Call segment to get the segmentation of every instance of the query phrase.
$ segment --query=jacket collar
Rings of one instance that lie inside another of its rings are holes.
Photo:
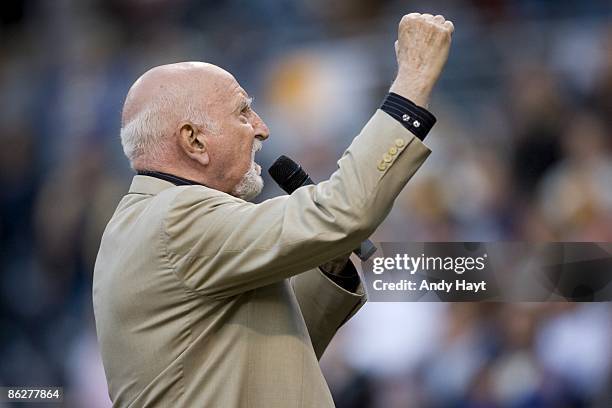
[[[140,194],[155,195],[166,189],[174,187],[176,185],[168,181],[157,178],[150,176],[140,175],[136,175],[133,179],[131,185],[129,189],[129,193],[136,194]]]
[[[171,174],[157,171],[139,170],[137,173],[138,175],[149,176],[167,181],[172,183],[177,186],[190,185],[203,185],[201,183]]]
[[[152,194],[154,195],[166,189],[174,186],[197,185],[204,186],[197,182],[167,173],[152,171],[138,171],[137,175],[134,178],[130,187],[129,193],[144,194]]]

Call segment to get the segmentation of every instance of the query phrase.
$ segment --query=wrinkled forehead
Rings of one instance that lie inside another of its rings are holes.
[[[238,82],[233,75],[219,68],[219,71],[212,73],[205,72],[194,76],[189,77],[190,88],[189,92],[193,97],[198,99],[210,107],[213,104],[225,111],[235,109],[243,100],[247,99],[248,95]]]
[[[216,97],[218,102],[233,103],[242,96],[246,96],[246,93],[235,78],[233,76],[229,77],[225,77],[217,78],[212,84],[212,89],[210,89],[210,96]]]
[[[176,72],[174,77],[175,83],[179,83],[188,90],[194,91],[211,96],[219,95],[222,96],[234,90],[239,85],[235,78],[229,72],[217,67],[206,69],[192,69]]]
[[[221,68],[211,64],[196,62],[188,62],[161,66],[151,69],[141,76],[132,86],[126,98],[123,115],[124,119],[131,117],[133,113],[138,111],[150,101],[161,99],[181,106],[187,103],[191,105],[209,109],[218,109],[229,111],[245,93],[233,75]]]

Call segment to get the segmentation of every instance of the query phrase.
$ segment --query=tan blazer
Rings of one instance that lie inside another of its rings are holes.
[[[292,195],[273,198],[257,205],[203,186],[179,186],[148,176],[135,176],[128,194],[121,200],[103,235],[94,271],[93,298],[96,326],[111,399],[117,407],[177,407],[322,408],[335,406],[317,361],[339,327],[366,302],[362,286],[356,293],[347,292],[320,273],[317,266],[358,246],[383,221],[400,191],[428,156],[429,149],[391,117],[379,109],[339,160],[339,168],[328,181],[296,190]]]

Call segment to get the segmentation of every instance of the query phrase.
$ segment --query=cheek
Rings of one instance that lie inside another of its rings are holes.
[[[232,158],[234,162],[236,167],[240,173],[240,177],[250,169],[252,160],[251,161],[252,155],[252,145],[248,143],[243,142],[239,149],[236,149]]]
[[[220,163],[220,171],[224,172],[226,177],[236,178],[241,177],[250,169],[252,160],[252,150],[254,141],[253,136],[252,129],[242,124],[233,123],[222,130],[223,134],[227,135],[227,139],[215,145],[217,163]]]
[[[243,152],[243,159],[247,168],[250,168],[252,161],[252,146],[251,146]]]
[[[250,134],[246,134],[242,139],[241,144],[242,157],[248,158],[249,163],[251,161],[254,144],[254,140],[252,135]]]

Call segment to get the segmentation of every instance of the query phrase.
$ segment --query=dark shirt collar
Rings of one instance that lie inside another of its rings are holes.
[[[153,171],[148,171],[144,170],[142,171],[137,171],[137,174],[140,175],[153,177],[167,181],[176,185],[176,186],[193,185],[204,185],[198,182],[177,176],[170,174],[161,172]]]

